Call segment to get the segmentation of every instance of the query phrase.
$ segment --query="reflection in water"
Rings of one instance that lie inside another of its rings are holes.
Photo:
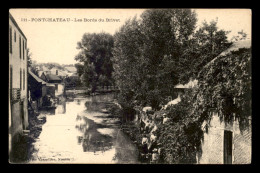
[[[66,104],[64,103],[65,104],[57,105],[57,106],[56,110],[57,114],[65,114],[66,112]]]
[[[49,109],[45,108],[47,109],[43,109],[39,111],[41,113],[39,114],[50,115],[55,115],[56,109],[57,108],[47,108]]]
[[[55,111],[59,114],[65,114],[66,112],[66,98],[64,96],[60,96],[59,98],[58,96],[57,102],[57,106],[56,110],[58,111]]]
[[[97,131],[98,126],[94,121],[89,119],[85,117],[81,117],[78,115],[76,119],[78,121],[78,125],[77,123],[76,127],[82,134],[82,136],[78,136],[78,144],[82,144],[83,150],[85,153],[86,151],[93,152],[100,151],[104,152],[107,150],[111,149],[113,144],[112,141],[112,137],[108,135],[102,134],[101,133]]]
[[[105,108],[105,105],[97,102],[86,102],[85,105],[87,107],[87,111],[90,112],[96,112],[100,111]]]
[[[80,105],[80,103],[81,103],[79,99],[78,99],[76,103],[78,104],[76,105]]]
[[[43,125],[41,134],[34,144],[35,148],[33,156],[35,158],[42,158],[34,161],[38,163],[42,163],[42,159],[45,159],[44,163],[48,163],[59,162],[63,159],[62,163],[72,163],[70,162],[79,163],[137,163],[137,156],[138,152],[130,139],[119,130],[119,120],[113,118],[104,112],[108,104],[112,103],[115,97],[114,94],[100,95],[83,98],[78,97],[74,98],[74,101],[68,101],[61,97],[58,102],[56,112],[54,111],[54,116],[52,111],[48,112],[45,112],[46,118],[46,123]]]

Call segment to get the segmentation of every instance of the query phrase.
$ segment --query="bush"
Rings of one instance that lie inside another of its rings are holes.
[[[196,163],[196,152],[200,152],[201,140],[203,136],[203,131],[202,133],[201,126],[202,122],[199,121],[199,117],[192,115],[192,103],[191,101],[193,97],[193,91],[186,91],[182,97],[182,101],[175,105],[170,106],[165,112],[166,116],[171,119],[164,124],[160,124],[158,128],[157,134],[159,138],[158,137],[158,142],[161,143],[162,154],[160,159],[164,162],[169,163]]]

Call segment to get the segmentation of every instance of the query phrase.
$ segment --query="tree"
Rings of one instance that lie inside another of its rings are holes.
[[[76,60],[83,63],[85,65],[77,65],[76,67],[80,73],[83,71],[81,75],[81,78],[85,85],[86,86],[91,88],[92,92],[96,92],[95,91],[98,85],[112,85],[112,74],[113,68],[111,60],[112,56],[112,50],[114,43],[112,35],[106,33],[92,34],[86,33],[86,34],[83,35],[82,41],[77,43],[78,47],[77,48],[81,50],[77,56],[76,54],[75,60]],[[107,78],[106,79],[105,81],[100,79],[101,76],[101,79]],[[83,70],[82,69],[83,66]]]
[[[28,47],[27,52],[27,60],[28,68],[30,68],[31,72],[37,75],[39,74],[37,74],[36,61],[33,61],[32,58],[32,54],[29,49]]]
[[[127,20],[126,22],[114,36],[115,43],[113,50],[113,58],[112,60],[114,69],[113,76],[117,86],[119,86],[120,92],[118,99],[119,102],[123,108],[125,116],[131,117],[134,112],[133,107],[137,104],[141,104],[142,101],[145,101],[144,94],[147,90],[144,81],[145,74],[146,70],[145,66],[145,62],[142,55],[143,37],[144,36],[141,32],[140,22],[135,18]]]
[[[122,95],[127,102],[131,104],[149,105],[156,109],[160,109],[160,104],[163,102],[165,97],[171,95],[173,86],[177,84],[179,79],[179,72],[177,69],[178,63],[183,51],[187,48],[187,42],[190,36],[193,32],[195,28],[196,16],[193,11],[186,9],[178,9],[164,10],[154,9],[152,10],[146,10],[141,16],[141,20],[134,19],[128,20],[125,24],[115,36],[114,58],[115,60],[115,77],[120,88],[120,91],[123,91]]]
[[[76,63],[75,66],[77,70],[78,78],[79,80],[77,82],[77,86],[82,86],[83,82],[84,83],[81,79],[83,79],[81,77],[84,73],[84,65],[80,63]]]
[[[202,24],[202,27],[201,27],[193,34],[191,39],[187,42],[189,49],[186,49],[183,53],[179,64],[179,68],[182,73],[180,73],[180,79],[181,83],[187,83],[190,79],[191,78],[196,79],[199,71],[208,63],[223,51],[229,47],[232,43],[227,40],[227,35],[230,31],[219,30],[217,26],[217,20],[213,20],[208,24],[205,20]]]
[[[242,29],[241,31],[237,33],[237,35],[232,37],[231,41],[234,42],[247,39],[247,33],[245,33]]]

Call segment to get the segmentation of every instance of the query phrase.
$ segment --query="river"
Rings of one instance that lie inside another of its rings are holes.
[[[106,112],[106,107],[114,101],[115,97],[114,93],[109,94],[84,97],[77,95],[72,99],[65,99],[64,97],[60,97],[56,109],[47,111],[41,111],[39,117],[46,117],[46,122],[42,127],[42,132],[33,144],[34,150],[30,159],[29,163],[106,163],[138,163],[138,151],[136,147],[128,137],[120,129],[120,123],[118,119],[114,118],[107,113]]]

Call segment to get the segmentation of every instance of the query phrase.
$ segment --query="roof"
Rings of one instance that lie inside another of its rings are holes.
[[[43,66],[42,65],[42,70],[45,71],[50,71],[47,67]]]
[[[38,82],[44,84],[46,84],[46,82],[44,81],[36,75],[33,73],[28,69],[28,73]]]
[[[45,75],[48,80],[60,80],[61,82],[61,80],[58,76],[51,74],[47,74]]]
[[[165,105],[164,105],[162,109],[165,109],[169,106],[177,104],[181,101],[181,99],[179,95],[176,99],[170,101]]]
[[[68,73],[68,76],[78,76],[77,73]]]
[[[198,81],[199,80],[194,79],[196,80],[191,80],[187,83],[183,85],[184,84],[178,84],[173,88],[192,88],[197,85]]]
[[[10,13],[9,11],[9,17],[18,30],[27,41],[27,39],[26,37],[18,25],[13,17]]]
[[[233,52],[233,51],[237,51],[242,48],[247,48],[247,49],[251,48],[251,40],[249,39],[247,40],[243,40],[235,42],[227,49],[220,54],[208,63],[208,64],[203,67],[203,69],[207,67],[211,64],[217,59],[220,57],[226,56],[227,55]]]
[[[68,74],[66,72],[62,71],[58,71],[58,76],[67,76]]]
[[[65,68],[65,69],[71,72],[77,72],[77,71],[76,67],[70,66],[66,67]]]
[[[240,41],[234,42],[228,49],[222,52],[219,56],[224,56],[232,52],[233,51],[237,51],[242,48],[250,48],[251,46],[251,40],[242,40]]]
[[[38,76],[39,76],[43,75],[41,74],[45,72],[41,70],[38,71]]]
[[[58,76],[65,76],[68,74],[64,71],[62,71],[56,68],[53,68],[49,71],[51,71],[51,73],[56,75],[56,70],[58,70]]]

